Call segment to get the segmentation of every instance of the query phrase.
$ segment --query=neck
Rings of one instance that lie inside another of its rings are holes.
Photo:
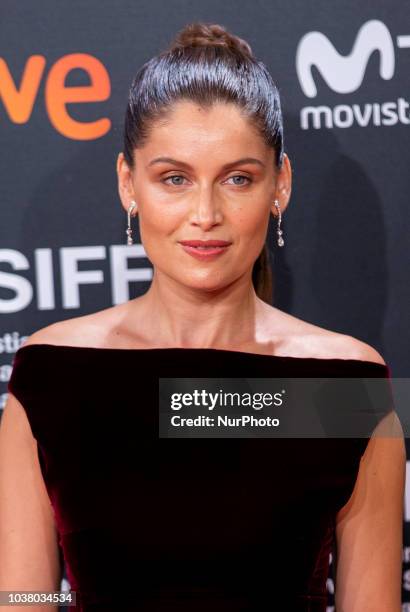
[[[143,324],[142,335],[152,339],[160,346],[201,347],[238,347],[258,341],[258,336],[263,336],[262,324],[264,319],[263,314],[270,307],[257,296],[253,286],[251,277],[242,278],[220,290],[210,290],[187,287],[162,274],[155,272],[149,291],[138,299],[138,317],[139,325]]]

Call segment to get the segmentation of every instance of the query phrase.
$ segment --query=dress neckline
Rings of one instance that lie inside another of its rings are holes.
[[[296,363],[301,361],[316,362],[333,362],[336,364],[353,363],[366,365],[389,370],[389,366],[379,362],[349,358],[340,358],[334,357],[330,358],[293,356],[289,355],[272,355],[268,354],[217,348],[213,347],[158,347],[136,348],[104,347],[81,346],[45,343],[31,343],[20,347],[18,351],[41,348],[41,347],[52,350],[59,349],[72,351],[76,350],[85,352],[116,353],[149,353],[153,354],[157,352],[174,352],[197,353],[206,352],[221,353],[226,355],[245,356],[275,360],[289,360]]]

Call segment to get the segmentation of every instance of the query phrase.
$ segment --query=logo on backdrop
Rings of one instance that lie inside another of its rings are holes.
[[[69,113],[69,104],[74,103],[78,104],[105,101],[109,99],[111,92],[110,78],[107,69],[99,59],[89,54],[83,53],[72,53],[59,58],[48,68],[46,56],[38,55],[33,55],[28,58],[19,84],[15,83],[6,61],[0,56],[0,97],[7,115],[12,122],[18,124],[27,124],[31,118],[34,106],[40,93],[44,88],[44,102],[46,111],[51,124],[62,136],[75,140],[93,140],[101,137],[108,133],[111,128],[111,120],[107,117],[98,117],[99,111],[96,111],[96,117],[92,120],[77,120]],[[90,84],[79,86],[70,86],[66,84],[66,80],[72,72],[80,69],[87,74]]]
[[[370,58],[374,52],[378,51],[378,74],[381,82],[393,79],[395,72],[395,42],[387,26],[381,20],[370,20],[363,24],[357,34],[350,53],[346,55],[340,54],[325,34],[317,31],[308,32],[300,39],[296,52],[296,70],[300,86],[305,96],[312,99],[319,97],[314,75],[319,76],[330,90],[342,96],[356,92],[361,88]],[[399,123],[409,124],[409,102],[400,96],[397,100],[379,103],[367,102],[363,104],[339,104],[332,108],[325,105],[302,107],[300,115],[301,129],[338,128],[346,128],[355,125],[362,127],[371,126],[390,126]],[[396,36],[396,45],[400,48],[410,47],[410,35]]]
[[[143,244],[125,245],[110,245],[108,252],[105,245],[68,246],[59,248],[56,254],[48,247],[36,248],[30,257],[15,249],[0,249],[0,266],[4,264],[9,267],[9,271],[0,270],[0,289],[11,290],[11,297],[0,298],[0,314],[10,314],[22,311],[33,304],[39,310],[53,310],[59,307],[66,309],[81,309],[81,298],[85,292],[92,292],[92,285],[105,285],[110,293],[111,304],[118,304],[130,299],[130,287],[133,283],[148,282],[152,280],[153,272],[152,266],[146,265],[135,267],[135,261],[148,259]],[[110,273],[105,275],[103,268],[108,261]],[[134,265],[129,265],[129,260],[134,260]],[[54,282],[56,278],[60,279],[59,283]],[[96,265],[95,260],[101,260]],[[93,263],[88,266],[90,259]],[[58,260],[58,267],[54,264]]]

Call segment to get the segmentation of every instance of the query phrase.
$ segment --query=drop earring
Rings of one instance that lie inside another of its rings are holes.
[[[278,224],[277,233],[278,237],[277,242],[278,246],[283,247],[284,245],[284,240],[282,236],[283,232],[280,227],[281,225],[281,218],[282,220],[280,206],[278,200],[274,200],[274,204],[278,211]]]
[[[128,207],[127,214],[128,225],[126,230],[127,240],[127,245],[132,245],[133,243],[132,235],[131,222],[131,214],[134,208],[137,208],[137,203],[133,200],[132,199],[130,206]]]

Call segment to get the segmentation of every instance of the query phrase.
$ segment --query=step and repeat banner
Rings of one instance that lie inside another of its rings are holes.
[[[246,2],[141,0],[116,2],[105,0],[72,1],[64,3],[3,0],[0,6],[0,120],[1,129],[0,204],[0,408],[5,406],[13,356],[26,336],[49,323],[97,311],[146,292],[153,270],[137,235],[134,246],[126,246],[126,216],[117,194],[116,159],[122,148],[122,127],[130,82],[141,65],[169,45],[179,29],[192,20],[219,23],[249,42],[256,56],[266,63],[278,86],[284,115],[285,147],[293,167],[293,192],[282,222],[286,247],[277,249],[274,230],[270,234],[276,306],[314,324],[359,338],[381,351],[395,378],[410,375],[410,261],[409,250],[410,216],[409,130],[410,118],[410,5],[396,0],[333,3],[323,0],[305,4],[298,0]],[[405,502],[403,566],[403,610],[410,610],[410,497]],[[333,609],[333,578],[329,563],[329,611]]]

